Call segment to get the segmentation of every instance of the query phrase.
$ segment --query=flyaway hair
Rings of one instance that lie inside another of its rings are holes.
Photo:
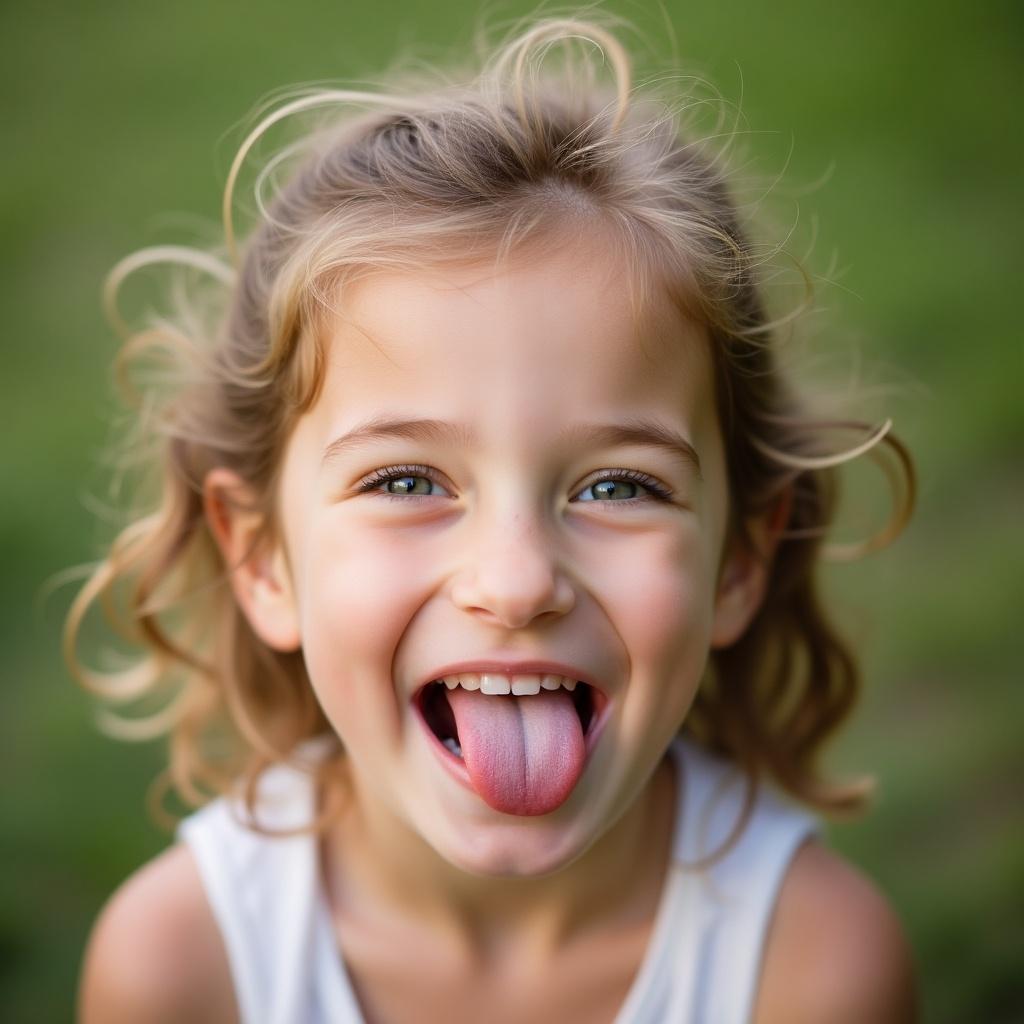
[[[751,627],[733,646],[715,652],[685,728],[706,747],[732,758],[754,783],[766,777],[817,809],[838,814],[861,806],[867,784],[830,782],[821,776],[821,750],[847,717],[859,692],[857,661],[823,609],[814,572],[823,557],[855,558],[892,541],[908,519],[914,499],[913,463],[888,422],[822,415],[779,366],[778,341],[801,311],[770,318],[763,300],[763,278],[775,250],[751,243],[729,189],[727,125],[703,134],[689,127],[697,100],[673,93],[671,79],[637,87],[615,23],[589,17],[544,19],[511,36],[466,74],[398,75],[381,90],[307,89],[278,104],[247,134],[230,168],[223,197],[223,242],[210,250],[165,246],[135,252],[113,268],[104,295],[110,319],[126,340],[118,364],[134,405],[134,426],[122,451],[133,466],[152,468],[137,491],[139,507],[72,604],[66,624],[66,657],[81,682],[103,700],[103,727],[124,738],[169,737],[168,784],[193,805],[245,778],[249,794],[266,766],[293,758],[296,744],[329,728],[309,686],[301,655],[275,653],[257,638],[233,600],[225,566],[203,516],[202,480],[213,467],[229,467],[248,482],[268,539],[276,532],[275,497],[284,447],[295,421],[316,399],[324,374],[327,323],[344,313],[345,287],[364,274],[487,261],[552,252],[583,231],[599,238],[630,272],[636,311],[656,292],[667,295],[684,320],[703,326],[710,350],[731,495],[730,536],[749,541],[745,524],[778,508],[787,512],[766,598]],[[825,538],[836,512],[838,467],[864,455],[883,467],[895,498],[890,522],[860,545],[829,548]],[[136,331],[117,310],[122,281],[144,267],[173,269],[166,309]],[[89,609],[98,603],[135,655],[127,665],[87,669],[77,654],[79,632]],[[278,125],[302,128],[255,176],[253,225],[240,233],[238,185]],[[344,750],[317,767],[327,781],[339,776]]]

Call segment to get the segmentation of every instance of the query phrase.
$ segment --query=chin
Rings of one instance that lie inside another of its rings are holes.
[[[497,878],[539,878],[556,873],[570,865],[588,849],[592,840],[582,835],[579,827],[556,826],[551,816],[544,816],[549,820],[512,818],[507,823],[466,825],[442,837],[424,836],[438,854],[455,867],[472,875]]]

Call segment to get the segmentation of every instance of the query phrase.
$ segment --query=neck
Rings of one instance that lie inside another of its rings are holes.
[[[326,836],[322,846],[324,885],[335,916],[349,922],[407,928],[411,922],[478,959],[526,946],[541,955],[550,954],[576,939],[603,927],[636,924],[653,916],[662,888],[672,840],[675,779],[672,762],[667,756],[624,814],[582,854],[564,868],[540,877],[480,876],[464,871],[441,856],[418,834],[373,801],[359,799],[359,786],[354,784],[346,811]]]

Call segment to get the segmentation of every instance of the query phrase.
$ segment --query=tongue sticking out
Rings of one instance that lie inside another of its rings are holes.
[[[494,696],[457,687],[446,694],[456,721],[464,761],[473,786],[484,801],[499,812],[520,815],[541,815],[554,810],[568,798],[583,769],[585,746],[581,725],[570,693],[564,689],[523,696]]]

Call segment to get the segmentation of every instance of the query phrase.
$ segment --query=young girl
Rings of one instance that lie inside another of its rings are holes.
[[[79,673],[103,697],[165,703],[147,720],[110,719],[125,733],[170,735],[170,780],[187,800],[217,797],[181,823],[177,843],[124,884],[99,918],[85,958],[79,1009],[86,1024],[128,1021],[643,1024],[666,1022],[887,1022],[913,1019],[909,958],[899,925],[872,885],[821,844],[812,810],[841,813],[861,804],[865,787],[826,783],[817,770],[820,749],[847,715],[857,691],[856,663],[819,606],[813,576],[834,507],[834,467],[858,454],[887,450],[903,504],[877,546],[900,528],[913,498],[911,463],[888,429],[815,416],[778,367],[775,334],[757,283],[763,258],[742,232],[716,155],[682,132],[678,110],[652,90],[634,90],[623,45],[601,23],[542,20],[503,47],[469,83],[408,83],[404,92],[311,91],[269,113],[241,147],[226,183],[224,256],[167,248],[139,252],[113,271],[108,298],[131,269],[173,259],[210,274],[212,290],[187,277],[174,312],[129,339],[127,353],[142,365],[141,436],[162,467],[154,502],[120,536],[69,614],[69,652],[89,605],[127,593],[126,628],[148,651],[130,670]],[[233,187],[257,139],[286,115],[333,113],[267,165],[257,182],[258,222],[242,244],[233,232]],[[262,194],[274,174],[286,179],[270,200]]]

